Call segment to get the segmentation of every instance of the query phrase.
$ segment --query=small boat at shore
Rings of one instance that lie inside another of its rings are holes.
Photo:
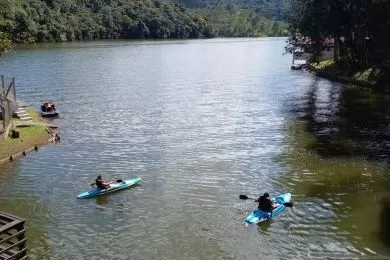
[[[307,66],[307,53],[306,55],[303,49],[304,48],[295,48],[293,52],[293,59],[291,67],[292,70],[300,70]]]
[[[46,101],[41,105],[40,112],[41,116],[44,117],[58,117],[59,115],[59,113],[55,106],[55,104],[51,101]]]

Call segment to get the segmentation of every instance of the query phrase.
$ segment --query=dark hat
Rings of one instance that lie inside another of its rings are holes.
[[[101,179],[102,177],[100,174],[97,178],[97,179]]]
[[[263,195],[263,197],[269,197],[269,193],[265,192]]]

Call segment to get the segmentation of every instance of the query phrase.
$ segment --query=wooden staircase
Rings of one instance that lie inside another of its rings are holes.
[[[24,108],[25,107],[19,106],[17,111],[14,112],[14,116],[20,120],[25,121],[32,121],[32,119],[28,114]]]

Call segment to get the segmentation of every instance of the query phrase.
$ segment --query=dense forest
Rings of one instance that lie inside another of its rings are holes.
[[[15,42],[56,41],[77,39],[82,40],[116,38],[195,38],[212,36],[211,26],[201,17],[187,11],[183,7],[172,4],[163,4],[154,0],[46,0],[1,0],[0,5],[0,31],[9,33]]]
[[[219,5],[215,5],[204,8],[200,8],[192,9],[193,12],[203,17],[212,25],[213,33],[217,36],[242,37],[276,36],[288,36],[289,34],[287,24],[283,22],[269,20],[255,11],[230,4],[226,5],[223,4]]]
[[[292,44],[296,44],[304,36],[310,38],[312,45],[312,51],[315,57],[319,55],[323,41],[327,38],[332,38],[335,42],[335,52],[334,59],[336,64],[341,69],[347,73],[353,73],[360,69],[368,68],[372,68],[372,72],[379,76],[380,81],[386,82],[390,82],[390,46],[388,43],[390,32],[390,1],[380,0],[363,0],[359,1],[351,0],[291,0],[290,12],[289,19],[291,30],[294,35],[291,40]]]
[[[176,2],[152,0],[0,0],[0,53],[10,47],[10,42],[22,43],[102,39],[130,39],[199,38],[222,37],[281,36],[287,34],[286,25],[278,21],[273,21],[253,10],[229,3],[193,8],[187,7]]]
[[[199,7],[204,8],[209,6],[225,4],[225,5],[232,4],[239,7],[251,10],[269,19],[279,21],[285,20],[284,19],[286,11],[287,0],[176,0],[176,2],[183,4],[190,7]]]

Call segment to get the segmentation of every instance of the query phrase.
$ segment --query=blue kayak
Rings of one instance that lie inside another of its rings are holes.
[[[85,192],[81,193],[76,197],[79,198],[88,198],[98,196],[109,193],[124,189],[125,189],[136,184],[140,182],[141,178],[136,178],[132,179],[119,182],[114,183],[110,183],[110,188],[104,189],[100,189],[96,188],[92,190]]]
[[[286,209],[286,206],[282,204],[291,201],[291,195],[290,193],[286,193],[272,199],[273,202],[276,207],[273,209],[272,214],[271,214],[267,212],[263,212],[257,209],[255,210],[249,215],[245,218],[245,222],[249,224],[254,224],[265,221],[278,215]]]

